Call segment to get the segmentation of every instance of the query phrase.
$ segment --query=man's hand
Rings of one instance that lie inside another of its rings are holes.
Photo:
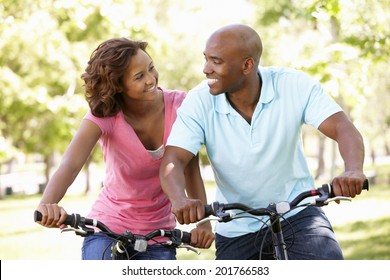
[[[212,231],[212,227],[210,222],[206,222],[199,225],[194,229],[191,232],[191,245],[200,248],[209,249],[212,244],[214,240],[214,234]]]
[[[334,178],[332,182],[334,195],[337,196],[344,196],[353,198],[361,193],[364,182],[366,179],[366,177],[362,171],[346,171],[339,176]]]
[[[177,221],[181,224],[187,224],[194,223],[204,218],[204,206],[201,200],[197,199],[192,199],[184,198],[180,200],[175,202],[172,202],[172,212],[176,217]]]

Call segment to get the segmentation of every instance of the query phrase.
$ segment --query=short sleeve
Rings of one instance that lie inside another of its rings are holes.
[[[198,151],[204,142],[204,125],[202,120],[204,117],[205,107],[204,109],[205,103],[200,102],[199,95],[197,91],[190,91],[187,95],[181,106],[177,111],[177,117],[175,122],[172,128],[172,130],[168,139],[167,145],[172,146],[176,146],[187,150],[196,155]]]
[[[106,135],[111,133],[114,126],[116,116],[110,117],[106,117],[102,118],[96,117],[92,114],[91,110],[89,110],[84,117],[84,119],[91,121],[97,125],[101,130],[103,135]]]
[[[342,109],[333,99],[330,95],[326,93],[320,83],[312,80],[312,81],[308,83],[312,86],[311,87],[307,101],[306,106],[304,113],[304,122],[309,125],[314,126],[312,127],[318,128],[325,119],[338,112],[342,111]]]

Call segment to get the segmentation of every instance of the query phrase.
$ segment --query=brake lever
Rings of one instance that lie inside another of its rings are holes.
[[[190,245],[184,244],[182,244],[177,247],[179,248],[183,248],[194,252],[198,255],[202,254],[201,253],[199,250],[194,247]]]
[[[211,216],[213,217],[208,217],[201,220],[196,223],[196,226],[200,225],[207,222],[212,221],[222,222],[222,218],[217,217],[215,216]]]
[[[87,231],[82,230],[84,229],[67,228],[63,228],[65,229],[61,229],[61,233],[73,231],[74,232],[78,235],[87,235]]]
[[[219,212],[219,215],[221,216],[211,216],[203,219],[197,222],[196,225],[197,226],[209,221],[226,222],[228,222],[232,220],[236,215],[235,213],[231,213]]]
[[[176,246],[174,247],[181,248],[182,248],[193,251],[194,252],[199,255],[202,253],[197,249],[194,247],[190,245],[181,243],[182,244],[178,244],[175,242],[171,240],[169,240],[163,243],[164,244],[171,246],[175,244],[176,243]]]
[[[330,203],[328,202],[341,201],[352,201],[352,198],[350,197],[341,196],[337,196],[335,197],[326,199],[324,202],[325,205],[326,203],[326,205]]]
[[[352,198],[350,197],[341,196],[337,196],[335,197],[323,199],[321,198],[317,199],[311,203],[311,205],[318,206],[322,206],[327,205],[331,202],[340,201],[352,201]]]
[[[72,231],[75,232],[76,235],[81,235],[79,236],[85,237],[91,235],[95,233],[95,230],[91,228],[86,227],[78,228],[69,227],[61,229],[61,233],[66,232]]]

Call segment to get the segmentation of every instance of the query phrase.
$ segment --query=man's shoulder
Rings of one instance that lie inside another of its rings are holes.
[[[207,94],[209,93],[209,87],[207,83],[207,80],[204,80],[202,81],[194,87],[187,93],[191,94],[193,92]]]
[[[213,96],[214,95],[210,94],[210,89],[207,83],[207,80],[204,80],[190,90],[188,91],[186,99],[187,101],[184,102],[197,102],[194,100],[203,100],[198,102],[206,102],[206,100],[212,100]]]
[[[283,75],[306,75],[302,70],[294,68],[289,67],[275,66],[268,66],[266,67],[259,67],[259,71],[261,75],[265,74],[270,76],[275,77]]]
[[[275,87],[279,88],[280,86],[285,87],[290,87],[295,88],[296,85],[302,86],[304,85],[310,87],[318,83],[318,81],[311,77],[306,73],[302,70],[294,68],[286,67],[268,66],[270,67],[262,67],[258,69],[264,82],[273,84]]]

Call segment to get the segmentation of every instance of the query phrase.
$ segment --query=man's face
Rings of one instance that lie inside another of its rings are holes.
[[[208,79],[208,84],[210,88],[210,94],[216,95],[227,92],[228,93],[234,93],[240,89],[244,80],[244,76],[242,72],[244,60],[243,55],[239,50],[239,48],[234,40],[228,36],[223,36],[223,34],[218,34],[216,35],[212,35],[208,41],[207,40],[205,51],[204,50],[205,63],[203,71]]]

